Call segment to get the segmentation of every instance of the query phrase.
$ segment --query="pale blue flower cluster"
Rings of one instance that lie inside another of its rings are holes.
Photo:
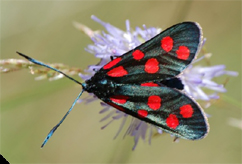
[[[85,70],[87,74],[80,74],[80,77],[85,80],[91,78],[95,73],[95,72],[101,68],[111,60],[110,58],[120,56],[126,52],[133,49],[138,46],[142,43],[150,39],[162,31],[160,29],[152,27],[149,28],[143,25],[143,29],[138,27],[134,30],[131,31],[130,24],[128,20],[126,22],[126,31],[123,31],[116,27],[108,23],[102,21],[93,15],[92,17],[93,20],[99,23],[105,28],[107,32],[98,33],[94,33],[91,37],[94,44],[90,45],[85,50],[90,53],[95,55],[95,57],[100,58],[100,62],[96,65],[91,65]],[[199,99],[203,100],[208,101],[212,99],[218,99],[219,97],[217,93],[220,92],[227,92],[223,85],[215,83],[212,79],[225,74],[233,76],[237,76],[237,72],[230,71],[226,71],[224,65],[219,65],[207,67],[197,66],[193,66],[194,63],[200,61],[204,56],[194,61],[179,77],[184,85],[184,90],[187,94],[195,99]],[[130,116],[106,104],[101,102],[101,106],[104,108],[100,112],[100,114],[106,114],[100,122],[107,121],[107,123],[101,128],[103,129],[111,123],[116,120],[121,120],[121,124],[119,129],[117,133],[114,138],[116,138],[124,127],[124,126],[128,119],[130,123],[127,130],[126,129],[125,135],[129,135],[134,137],[134,143],[133,150],[134,150],[140,138],[141,140],[148,140],[151,144],[151,139],[155,130],[157,133],[161,133],[163,131],[145,122]],[[98,99],[92,94],[85,99],[81,100],[87,103]],[[206,88],[215,92],[211,94],[207,94],[201,89]]]

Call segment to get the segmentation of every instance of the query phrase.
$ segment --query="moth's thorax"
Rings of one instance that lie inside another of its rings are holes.
[[[115,93],[116,87],[115,83],[112,81],[103,77],[97,76],[94,75],[92,78],[86,81],[85,88],[84,88],[87,92],[92,93],[94,93],[97,97],[101,98],[105,97],[108,97],[114,93]]]

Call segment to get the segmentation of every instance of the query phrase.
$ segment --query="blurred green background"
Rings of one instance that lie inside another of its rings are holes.
[[[88,105],[77,104],[72,112],[45,147],[40,150],[40,146],[49,131],[63,116],[81,90],[81,87],[66,79],[51,82],[47,80],[35,81],[33,76],[26,70],[1,75],[1,154],[12,163],[241,163],[241,129],[236,128],[228,125],[228,118],[241,118],[241,111],[240,107],[228,102],[224,97],[205,110],[212,116],[209,120],[211,129],[209,134],[205,139],[198,141],[189,141],[181,139],[179,143],[173,143],[170,135],[163,135],[153,138],[151,145],[140,141],[135,151],[131,150],[134,143],[131,137],[122,138],[125,131],[115,140],[112,140],[121,122],[115,122],[104,130],[99,129],[105,124],[98,121],[104,116],[99,114],[101,108],[98,100]],[[83,69],[99,61],[83,50],[91,42],[88,37],[73,27],[72,21],[78,21],[88,26],[94,30],[103,29],[99,24],[90,19],[90,15],[95,15],[101,19],[125,30],[125,20],[129,19],[133,28],[144,25],[165,28],[182,21],[194,21],[199,22],[203,29],[204,35],[207,39],[205,46],[208,51],[213,53],[211,64],[225,64],[228,70],[238,71],[241,75],[241,1],[130,1],[120,1],[114,2],[105,1],[1,1],[1,59],[12,58],[21,58],[15,54],[16,50],[42,61],[52,63],[62,63]],[[226,87],[228,91],[225,95],[241,104],[241,76],[230,78]],[[226,78],[225,75],[216,82],[223,83]]]

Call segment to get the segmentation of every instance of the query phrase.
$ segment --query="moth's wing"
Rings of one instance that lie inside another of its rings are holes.
[[[209,130],[209,127],[206,116],[200,106],[194,101],[186,95],[175,89],[170,88],[163,86],[150,86],[128,85],[122,85],[117,88],[115,95],[110,96],[103,99],[106,103],[116,108],[141,120],[145,121],[161,128],[165,131],[172,134],[177,137],[192,140],[196,140],[205,137]]]
[[[109,79],[118,83],[136,83],[152,81],[158,81],[171,78],[181,73],[192,61],[194,59],[200,48],[202,43],[202,32],[200,27],[198,23],[190,22],[184,22],[173,26],[165,30],[150,40],[146,42],[132,50],[106,64],[102,69],[97,72],[97,75],[105,75],[105,78]]]

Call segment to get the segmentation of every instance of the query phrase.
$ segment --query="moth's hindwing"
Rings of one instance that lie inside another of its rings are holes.
[[[150,40],[144,43],[132,50],[106,64],[98,73],[99,74],[106,75],[106,78],[114,81],[118,83],[134,83],[139,84],[142,82],[154,81],[161,80],[173,77],[181,73],[192,61],[195,57],[200,48],[202,41],[202,32],[200,27],[197,23],[191,22],[184,22],[173,26],[165,30]]]
[[[187,96],[179,91],[165,86],[158,86],[153,83],[144,83],[140,85],[122,85],[118,87],[114,95],[108,98],[106,98],[105,102],[114,107],[120,110],[137,118],[162,128],[164,130],[178,137],[187,139],[191,140],[195,140],[203,138],[208,132],[209,128],[208,123],[203,111],[197,103]]]

